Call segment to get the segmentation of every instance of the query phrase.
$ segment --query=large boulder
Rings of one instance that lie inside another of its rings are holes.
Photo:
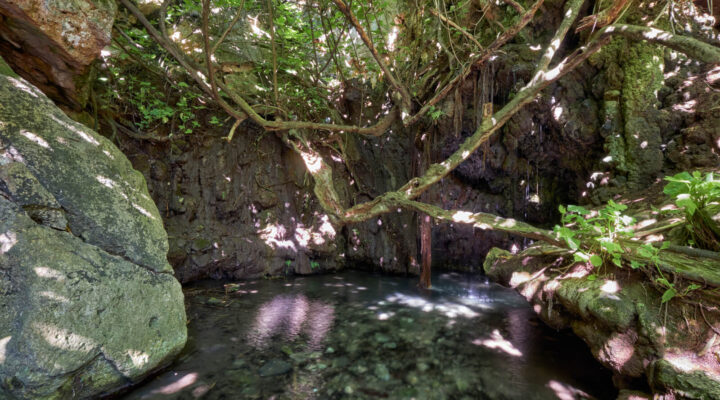
[[[115,0],[0,0],[0,52],[17,73],[32,82],[53,99],[72,108],[79,108],[87,99],[88,76],[89,66],[99,56],[102,49],[110,43],[113,23],[117,9]]]
[[[0,75],[0,398],[37,399],[89,398],[135,382],[167,362],[183,348],[187,335],[182,291],[166,259],[168,243],[159,212],[149,196],[144,178],[111,142],[67,117],[37,89],[22,79]]]

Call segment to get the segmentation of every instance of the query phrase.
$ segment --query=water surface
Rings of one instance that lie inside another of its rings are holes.
[[[190,341],[182,357],[169,369],[126,395],[125,399],[530,399],[616,398],[610,374],[593,359],[584,343],[567,333],[551,330],[541,323],[525,300],[513,291],[485,281],[482,277],[453,273],[436,274],[432,291],[418,290],[416,278],[390,277],[352,271],[335,275],[241,282],[202,281],[186,287]]]

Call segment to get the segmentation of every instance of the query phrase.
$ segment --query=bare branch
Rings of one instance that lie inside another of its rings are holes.
[[[571,0],[567,5],[564,15],[564,18],[555,34],[551,40],[539,62],[537,68],[538,71],[543,71],[548,68],[555,54],[559,48],[567,34],[570,28],[575,21],[585,0]]]
[[[602,28],[611,24],[619,17],[625,8],[633,0],[615,0],[611,6],[596,14],[590,15],[581,19],[576,30],[578,32],[591,28],[593,30]]]
[[[236,103],[240,110],[238,110],[226,102],[204,79],[204,75],[196,64],[188,59],[184,54],[156,29],[152,25],[138,9],[128,0],[119,0],[140,22],[157,43],[161,45],[188,73],[203,91],[214,100],[230,115],[234,118],[240,120],[250,117],[255,123],[268,130],[306,129],[353,133],[370,136],[380,136],[387,131],[397,117],[397,109],[392,109],[375,125],[367,127],[362,127],[354,125],[345,125],[318,123],[299,121],[268,121],[261,116],[239,95],[223,84],[212,79],[213,83]],[[208,53],[206,50],[206,63]],[[209,48],[209,42],[205,45]],[[208,77],[211,72],[207,71]]]
[[[453,27],[459,31],[464,35],[470,39],[480,50],[483,50],[483,46],[479,43],[475,37],[453,21],[443,15],[436,10],[430,8],[430,12],[444,22]]]

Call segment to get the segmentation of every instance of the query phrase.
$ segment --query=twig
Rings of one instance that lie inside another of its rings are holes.
[[[454,78],[447,84],[430,100],[413,116],[403,120],[403,124],[408,127],[416,123],[433,107],[450,93],[457,85],[465,80],[470,74],[474,68],[486,62],[494,55],[496,51],[521,31],[532,19],[539,8],[543,4],[544,0],[538,0],[521,18],[515,25],[506,31],[480,54],[473,57],[463,71]]]
[[[213,45],[211,49],[211,54],[215,54],[220,44],[221,44],[232,29],[239,20],[239,19],[243,13],[244,5],[246,0],[243,0],[237,11],[236,15],[228,26],[217,41]]]
[[[464,35],[470,39],[481,51],[485,48],[479,43],[475,37],[453,21],[449,19],[440,13],[436,10],[430,8],[430,12],[435,15],[440,19],[461,32]]]
[[[504,2],[514,8],[517,12],[521,14],[525,13],[525,11],[523,7],[520,4],[513,0],[503,0]]]
[[[273,83],[274,105],[279,107],[278,81],[277,83],[277,54],[275,37],[275,33],[274,16],[273,9],[272,0],[267,0],[267,4],[269,13],[270,33],[272,49],[273,73]]]
[[[390,70],[380,56],[368,35],[362,27],[350,8],[343,0],[332,0],[353,26],[374,58],[392,87],[399,91],[402,98],[403,105],[402,107],[409,115],[412,98],[409,92],[399,81]]]
[[[710,323],[706,317],[703,310],[704,308],[702,304],[699,305],[699,306],[702,317],[705,322],[712,331],[719,335],[720,335],[720,331],[711,324]]]

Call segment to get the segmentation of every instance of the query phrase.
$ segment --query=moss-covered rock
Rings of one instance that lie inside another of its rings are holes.
[[[68,118],[36,88],[23,80],[0,75],[0,248],[0,399],[37,399],[92,398],[141,379],[177,354],[184,346],[187,335],[182,291],[166,259],[167,239],[157,208],[150,199],[144,180],[119,150],[103,137]]]
[[[589,278],[591,269],[583,263],[573,263],[571,254],[548,249],[532,248],[515,255],[495,248],[490,252],[484,266],[489,277],[503,284],[513,287],[528,300],[539,315],[547,324],[557,329],[569,328],[586,342],[594,357],[615,373],[622,388],[634,380],[646,380],[655,393],[697,399],[720,399],[720,365],[717,361],[720,351],[706,325],[687,304],[672,304],[666,311],[661,301],[661,294],[637,271],[605,271],[604,276]],[[572,264],[572,266],[553,270],[553,266]],[[707,350],[698,352],[698,347],[706,343]],[[630,384],[631,389],[644,387]]]

